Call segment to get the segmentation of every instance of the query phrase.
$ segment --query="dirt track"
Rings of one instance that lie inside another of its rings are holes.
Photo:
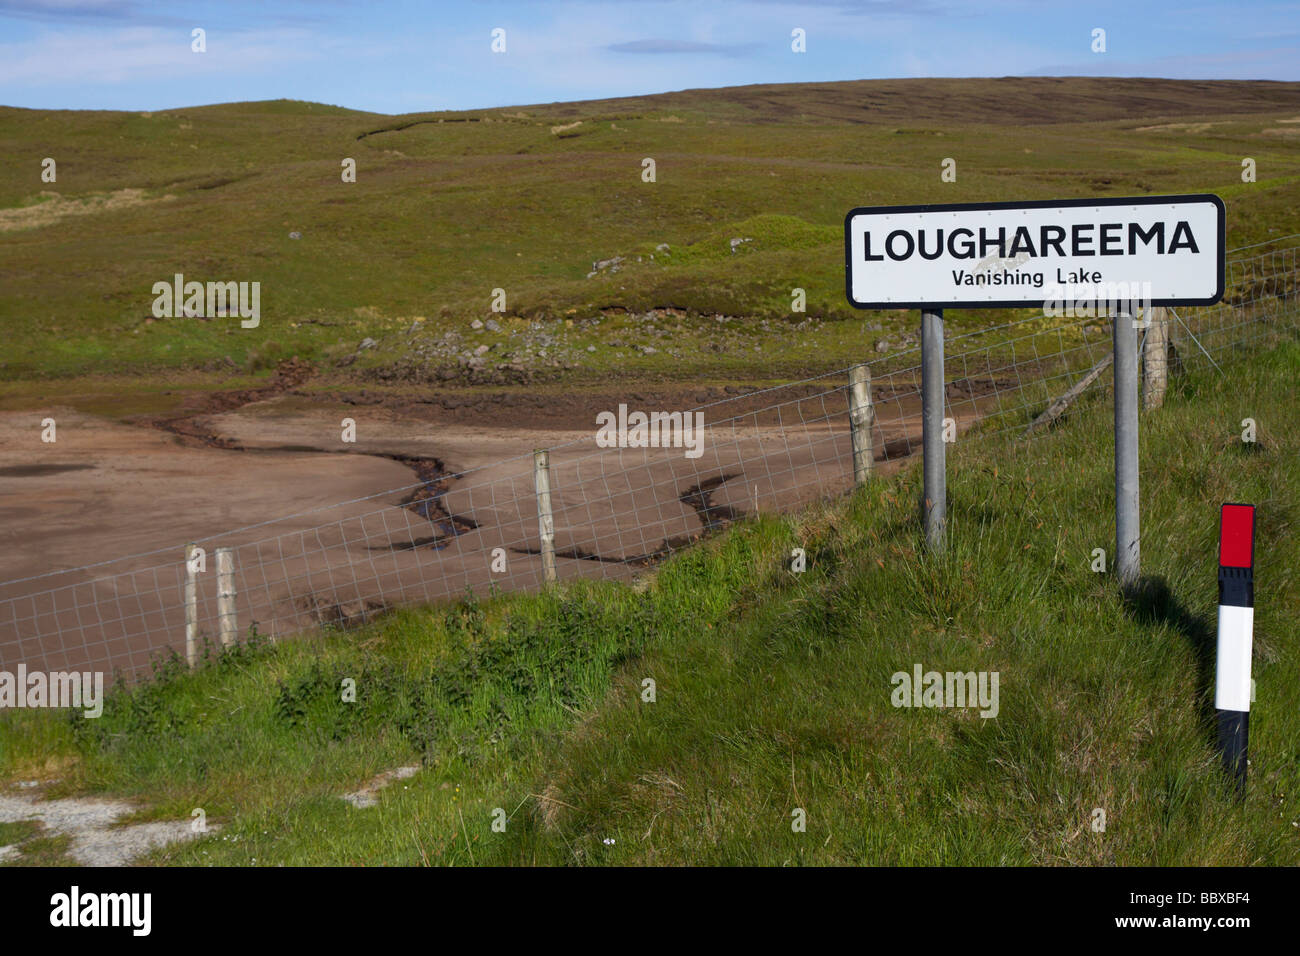
[[[460,408],[437,402],[359,403],[354,395],[327,404],[292,392],[303,379],[293,372],[266,390],[204,397],[177,416],[114,423],[65,408],[0,414],[0,582],[0,632],[0,667],[87,668],[138,672],[165,646],[184,652],[183,542],[197,540],[208,552],[207,569],[199,575],[200,634],[216,640],[214,550],[218,545],[235,548],[238,627],[281,637],[321,623],[351,625],[392,604],[541,585],[531,452],[550,447],[559,574],[627,578],[671,551],[756,510],[783,511],[851,486],[851,453],[844,393],[820,385],[780,396],[781,408],[758,414],[775,400],[772,393],[736,398],[706,411],[707,436],[701,458],[686,458],[681,449],[600,449],[594,442],[596,412],[624,402],[643,409],[690,408],[699,395],[572,396],[564,403],[514,408],[517,425],[466,425]],[[913,392],[877,394],[876,459],[884,471],[919,447],[919,405]],[[508,404],[480,396],[497,414],[469,407],[475,419],[503,420]],[[39,422],[47,414],[58,421],[58,442],[41,443]],[[343,418],[356,422],[356,443],[341,441]],[[977,400],[953,412],[962,424],[974,416]]]

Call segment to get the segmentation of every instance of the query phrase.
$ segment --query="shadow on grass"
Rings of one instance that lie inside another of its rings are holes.
[[[1135,621],[1144,625],[1167,624],[1176,629],[1188,642],[1196,658],[1199,719],[1208,740],[1213,744],[1216,739],[1216,716],[1213,706],[1212,690],[1215,678],[1216,629],[1201,616],[1194,614],[1179,600],[1163,577],[1143,576],[1125,598],[1126,610]]]

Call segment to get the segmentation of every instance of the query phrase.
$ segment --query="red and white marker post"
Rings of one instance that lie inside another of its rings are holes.
[[[1218,741],[1225,769],[1234,776],[1239,796],[1244,796],[1247,774],[1248,719],[1251,701],[1251,665],[1254,605],[1253,582],[1253,550],[1255,506],[1242,504],[1223,504],[1220,518],[1219,593],[1215,704],[1218,721]]]

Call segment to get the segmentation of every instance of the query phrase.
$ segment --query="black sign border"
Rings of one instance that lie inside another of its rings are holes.
[[[1212,202],[1217,210],[1217,234],[1219,253],[1217,267],[1217,286],[1215,294],[1209,298],[1171,298],[1153,299],[1149,304],[1153,306],[1196,305],[1213,305],[1222,300],[1225,290],[1226,246],[1226,208],[1221,198],[1214,194],[1180,194],[1123,198],[1016,201],[1007,202],[855,207],[846,214],[844,223],[845,290],[847,300],[854,308],[883,310],[900,309],[916,309],[933,310],[951,308],[975,309],[982,308],[1018,308],[1041,307],[1045,299],[984,301],[958,301],[858,302],[853,298],[850,223],[854,216],[861,214],[1030,209],[1169,204],[1173,203]]]

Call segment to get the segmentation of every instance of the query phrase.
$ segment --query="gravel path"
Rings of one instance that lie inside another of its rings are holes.
[[[161,845],[195,838],[201,834],[192,833],[190,821],[164,821],[144,823],[114,828],[112,823],[137,809],[129,803],[77,798],[68,798],[45,801],[14,793],[0,793],[0,822],[38,821],[44,825],[44,836],[68,835],[72,837],[69,852],[74,861],[86,866],[121,866],[129,864],[133,859]],[[0,848],[0,862],[17,855],[20,850],[15,846]],[[208,825],[209,832],[218,828],[214,825]]]

